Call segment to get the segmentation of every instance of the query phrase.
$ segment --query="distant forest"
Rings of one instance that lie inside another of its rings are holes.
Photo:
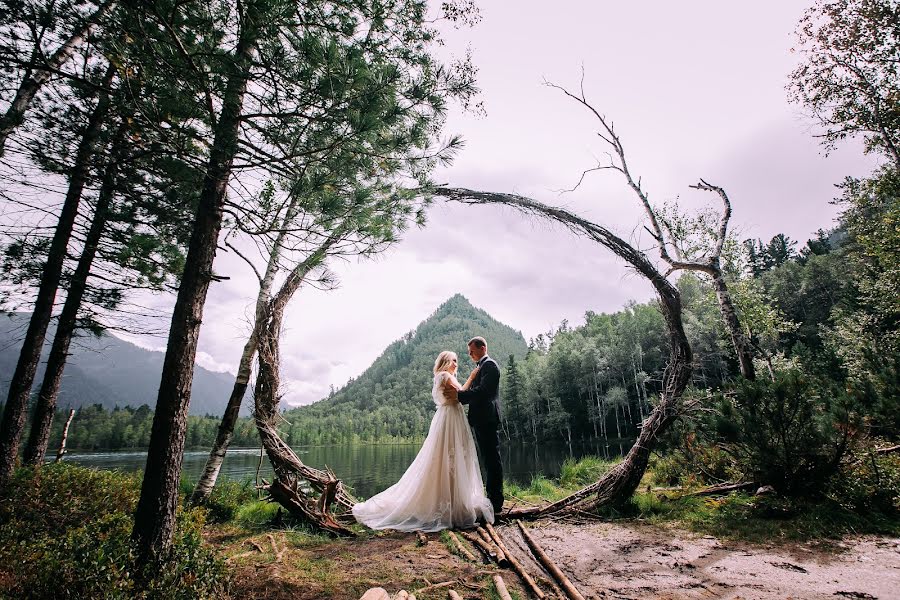
[[[655,403],[668,351],[664,324],[655,302],[633,303],[612,314],[587,312],[584,325],[572,326],[566,323],[525,343],[520,333],[498,322],[459,295],[448,300],[415,330],[389,346],[365,373],[318,403],[286,411],[282,432],[291,445],[410,442],[424,438],[434,409],[430,398],[432,362],[438,351],[449,348],[461,354],[462,376],[472,367],[465,355],[465,341],[477,333],[485,336],[502,368],[503,433],[508,440],[573,440],[631,438]],[[870,284],[877,249],[870,246],[872,228],[883,227],[892,205],[849,205],[837,229],[822,232],[802,246],[782,234],[767,242],[746,239],[731,267],[735,297],[749,334],[760,355],[759,372],[801,366],[816,377],[853,390],[876,433],[900,430],[900,413],[897,409],[898,377],[890,365],[895,355],[887,344],[875,345],[876,336],[896,332],[896,324],[889,321],[892,297]],[[685,305],[685,326],[696,356],[691,396],[707,396],[720,390],[739,371],[710,285],[690,273],[678,281]],[[69,447],[85,449],[144,448],[148,443],[152,412],[146,407],[110,411],[98,406],[82,408],[72,423]],[[191,416],[188,423],[187,447],[202,448],[212,444],[219,418]],[[234,445],[257,446],[260,442],[252,419],[242,418],[236,427]],[[65,416],[55,418],[52,440],[59,440]]]

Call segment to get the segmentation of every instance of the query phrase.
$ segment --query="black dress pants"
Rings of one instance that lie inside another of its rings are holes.
[[[493,424],[480,424],[472,426],[477,445],[482,459],[486,474],[485,488],[487,496],[494,508],[495,513],[499,513],[502,508],[504,499],[503,492],[503,476],[500,449],[500,437],[497,425]]]

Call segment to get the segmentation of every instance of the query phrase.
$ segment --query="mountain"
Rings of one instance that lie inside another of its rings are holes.
[[[285,415],[289,424],[282,427],[291,444],[324,443],[366,440],[381,441],[421,438],[426,434],[434,408],[431,393],[434,361],[441,350],[452,350],[460,356],[460,379],[464,380],[473,365],[467,354],[466,342],[477,334],[487,339],[489,353],[503,368],[510,354],[520,360],[527,353],[527,345],[521,333],[496,320],[483,310],[475,307],[462,295],[457,294],[439,306],[433,314],[405,336],[389,345],[365,372],[329,397],[313,404],[288,411]]]
[[[100,404],[107,408],[148,405],[155,406],[164,356],[163,352],[147,350],[111,335],[105,334],[99,337],[86,336],[73,339],[60,391],[58,406],[80,407],[86,405]],[[221,416],[234,382],[234,375],[211,371],[199,366],[195,366],[189,414]],[[8,394],[9,384],[19,356],[22,336],[28,324],[28,315],[14,314],[0,317],[0,401],[5,401]],[[44,350],[33,389],[36,394],[43,376],[46,358],[56,329],[52,324],[47,335]],[[242,406],[241,415],[250,415],[249,393]]]

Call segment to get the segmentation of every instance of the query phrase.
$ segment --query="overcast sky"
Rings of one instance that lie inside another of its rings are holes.
[[[726,189],[734,205],[733,225],[746,237],[768,238],[781,231],[802,243],[818,229],[833,226],[835,185],[847,175],[866,175],[874,163],[852,143],[825,158],[800,107],[788,105],[784,86],[797,57],[790,52],[794,25],[811,1],[782,0],[753,3],[711,1],[555,2],[480,0],[482,21],[473,29],[446,32],[447,50],[461,56],[470,45],[477,66],[486,116],[454,113],[446,131],[463,135],[467,144],[453,165],[439,173],[439,180],[456,186],[517,193],[570,209],[648,247],[647,239],[637,240],[643,216],[623,180],[613,172],[594,173],[576,192],[562,194],[607,151],[588,112],[541,82],[548,80],[577,90],[583,66],[586,97],[615,123],[633,170],[655,202],[678,197],[688,206],[715,199],[687,189],[701,177]],[[600,246],[502,209],[439,204],[430,209],[426,228],[408,232],[400,243],[374,260],[332,264],[342,284],[334,291],[302,290],[287,311],[282,354],[287,403],[310,403],[365,370],[386,346],[429,316],[439,304],[457,292],[530,338],[567,320],[580,325],[586,311],[616,311],[631,298],[642,302],[651,297],[650,287]],[[201,331],[198,362],[212,369],[234,371],[249,327],[255,283],[246,266],[221,252],[214,270],[232,279],[211,285]],[[140,344],[159,348],[165,340],[145,338]],[[171,304],[171,298],[155,298],[155,305]]]

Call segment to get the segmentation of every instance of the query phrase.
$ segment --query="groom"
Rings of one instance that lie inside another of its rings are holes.
[[[473,430],[486,470],[486,491],[496,514],[500,513],[504,503],[502,465],[500,455],[500,439],[498,429],[500,422],[500,406],[499,393],[500,371],[498,364],[487,353],[487,343],[483,337],[474,337],[468,343],[468,354],[476,364],[478,371],[468,390],[462,390],[457,393],[460,404],[469,405],[468,420]]]

